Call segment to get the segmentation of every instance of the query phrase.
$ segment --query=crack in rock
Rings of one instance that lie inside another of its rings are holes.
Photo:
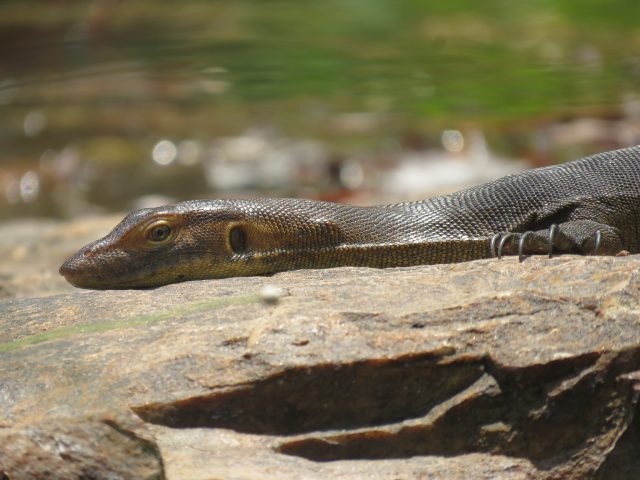
[[[575,475],[582,467],[586,476],[595,476],[594,465],[602,464],[602,471],[622,471],[640,434],[637,420],[632,424],[638,401],[637,379],[625,379],[623,374],[640,366],[640,348],[621,352],[568,358],[525,369],[504,368],[487,358],[486,374],[466,389],[437,406],[421,419],[385,427],[346,433],[308,436],[282,443],[276,451],[316,461],[331,461],[351,459],[387,459],[431,455],[450,456],[481,452],[529,459],[552,479],[563,472],[572,472],[572,478],[585,478]],[[586,454],[601,460],[586,465],[580,459]],[[615,447],[621,436],[620,453]],[[607,456],[612,450],[614,454],[607,461]]]
[[[134,412],[147,422],[178,428],[208,427],[213,428],[228,428],[241,432],[277,435],[290,435],[322,430],[349,429],[388,424],[422,416],[435,406],[465,389],[483,375],[483,360],[441,364],[438,358],[431,352],[426,354],[410,355],[389,359],[366,360],[345,364],[321,364],[308,367],[293,368],[247,385],[218,392],[167,403],[154,403],[133,407]]]

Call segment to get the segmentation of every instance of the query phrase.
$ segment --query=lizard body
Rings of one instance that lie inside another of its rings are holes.
[[[640,252],[640,146],[599,154],[561,165],[520,172],[479,186],[417,202],[367,207],[298,199],[199,200],[132,212],[107,236],[83,248],[63,264],[60,271],[70,283],[80,287],[101,289],[150,287],[187,280],[264,274],[293,269],[350,266],[388,267],[457,262],[489,257],[491,240],[495,234],[531,232],[522,243],[527,254],[545,253],[551,244],[557,253],[586,253],[614,254],[624,250],[633,253]],[[515,253],[518,237],[506,241],[505,251]]]

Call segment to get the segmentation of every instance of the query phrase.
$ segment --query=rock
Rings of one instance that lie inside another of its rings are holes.
[[[21,428],[9,428],[0,430],[0,478],[15,480],[27,479],[32,480],[64,480],[80,478],[100,480],[104,479],[161,480],[165,479],[160,453],[155,442],[136,432],[141,429],[140,421],[131,420],[123,415],[112,415],[107,414],[84,418],[68,418],[47,421]]]
[[[382,270],[358,268],[287,272],[271,276],[191,282],[142,291],[79,291],[43,297],[10,298],[0,301],[0,423],[8,432],[24,432],[47,425],[81,425],[99,412],[135,413],[158,444],[168,479],[355,478],[632,479],[640,472],[638,401],[640,367],[640,257],[531,257],[521,264],[515,258]],[[2,467],[16,464],[16,454],[10,453]],[[265,301],[265,290],[279,292],[275,300]],[[99,458],[104,447],[91,443]]]

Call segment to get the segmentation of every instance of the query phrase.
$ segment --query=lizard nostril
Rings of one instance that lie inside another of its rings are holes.
[[[63,263],[59,269],[59,273],[69,279],[83,273],[92,257],[96,254],[91,248],[86,247],[69,258]]]

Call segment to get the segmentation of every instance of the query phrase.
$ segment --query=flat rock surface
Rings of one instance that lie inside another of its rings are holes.
[[[330,478],[518,478],[636,478],[640,469],[640,422],[637,417],[640,367],[640,257],[564,257],[532,257],[519,264],[516,258],[384,270],[349,268],[287,272],[271,276],[191,282],[142,291],[81,291],[63,285],[40,292],[34,279],[31,291],[19,288],[14,276],[4,282],[12,292],[0,304],[0,433],[26,436],[34,429],[75,428],[80,421],[96,425],[96,416],[135,414],[142,425],[124,428],[129,442],[149,442],[150,452],[157,445],[161,458],[136,455],[130,463],[155,478],[183,479]],[[117,437],[100,427],[87,428],[110,449]],[[60,237],[70,224],[49,225],[48,239]],[[33,259],[42,273],[56,260]],[[14,464],[0,456],[0,472],[7,469]],[[61,239],[58,251],[72,253]],[[104,227],[95,221],[87,233]]]

